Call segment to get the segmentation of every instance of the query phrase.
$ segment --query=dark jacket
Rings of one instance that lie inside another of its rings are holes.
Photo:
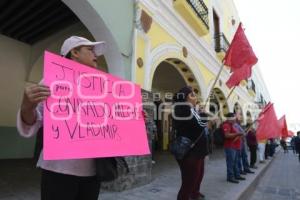
[[[300,152],[300,138],[298,137],[296,137],[295,140],[295,147],[298,152]]]
[[[255,132],[254,133],[251,129],[251,131],[249,131],[246,137],[247,138],[247,142],[248,146],[257,146],[258,145],[256,137]]]
[[[204,158],[208,153],[208,140],[207,135],[205,131],[206,125],[205,121],[198,115],[198,120],[195,114],[197,112],[192,112],[190,106],[182,105],[179,106],[175,106],[174,111],[175,116],[183,118],[183,117],[188,118],[189,116],[193,116],[188,119],[178,119],[174,118],[174,126],[175,132],[177,136],[182,136],[187,137],[193,141],[193,142],[202,134],[201,138],[200,139],[196,144],[193,149],[189,152],[187,156],[194,156],[200,158]]]

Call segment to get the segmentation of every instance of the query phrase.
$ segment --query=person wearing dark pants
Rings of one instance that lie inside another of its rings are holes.
[[[206,118],[197,112],[195,107],[197,100],[196,96],[193,91],[192,88],[187,86],[181,89],[178,93],[174,95],[174,104],[173,121],[175,133],[176,137],[186,137],[190,139],[193,143],[196,142],[195,146],[191,149],[183,159],[176,159],[179,165],[181,173],[181,186],[177,196],[177,200],[199,200],[204,198],[204,194],[200,193],[200,189],[204,174],[204,160],[206,155],[208,155],[208,141],[206,133],[207,122]]]
[[[50,171],[46,170],[42,170],[41,181],[41,195],[42,193],[41,199],[64,200],[75,199],[73,200],[97,199],[100,191],[100,183],[95,176],[86,177],[82,177],[57,173]]]
[[[250,152],[250,168],[258,168],[255,165],[257,161],[257,150],[258,142],[257,142],[255,130],[253,129],[252,125],[248,124],[247,127],[248,133],[246,137],[247,141],[247,144],[249,148]]]
[[[204,173],[204,159],[199,159],[195,157],[188,157],[183,160],[177,160],[178,164],[179,164],[181,172],[182,184],[178,194],[178,199],[187,199],[186,197],[190,196],[191,199],[196,199],[204,195],[199,192],[199,190],[200,186],[203,179]],[[192,186],[194,187],[189,187]]]
[[[297,132],[297,137],[295,139],[295,145],[296,151],[298,154],[298,158],[300,163],[300,131]]]
[[[255,165],[257,161],[257,146],[249,146],[250,154],[250,168],[255,168],[253,169],[257,168]]]

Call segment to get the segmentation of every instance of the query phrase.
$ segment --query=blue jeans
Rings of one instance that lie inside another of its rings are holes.
[[[231,148],[225,148],[226,161],[227,169],[227,180],[230,179],[232,179],[240,176],[240,172],[238,168],[239,157],[238,154],[238,150]]]
[[[244,144],[242,141],[242,146],[241,150],[238,151],[239,157],[238,167],[240,172],[245,171],[246,171],[250,170],[249,165],[246,149]]]

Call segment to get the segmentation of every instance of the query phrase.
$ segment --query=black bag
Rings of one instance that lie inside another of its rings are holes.
[[[223,146],[225,141],[225,136],[221,125],[220,127],[214,130],[213,135],[213,140],[215,145],[218,146]]]
[[[188,152],[192,147],[192,142],[189,138],[181,136],[177,136],[173,141],[170,146],[170,150],[173,155],[174,155],[176,159],[180,160],[183,159]]]
[[[95,159],[96,165],[96,173],[97,179],[101,182],[109,182],[114,180],[118,178],[121,174],[125,174],[129,173],[129,169],[128,165],[126,161],[123,157],[109,157],[107,158],[97,158]]]
[[[34,156],[33,158],[35,162],[38,162],[40,155],[41,152],[43,148],[43,127],[44,126],[40,127],[37,133],[36,138],[34,150]]]
[[[201,138],[205,133],[205,129],[203,129],[203,130],[196,140],[193,143],[189,138],[181,136],[177,136],[176,131],[173,131],[176,133],[174,134],[175,138],[172,142],[170,146],[170,150],[173,155],[174,155],[176,159],[181,160],[186,156],[186,155],[195,145]]]

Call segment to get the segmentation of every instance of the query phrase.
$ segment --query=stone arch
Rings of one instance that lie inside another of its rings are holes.
[[[182,62],[185,66],[189,66],[187,72],[194,75],[194,80],[198,85],[199,89],[201,92],[201,97],[205,97],[206,95],[206,88],[203,75],[202,74],[197,64],[193,59],[191,55],[186,56],[185,58],[182,54],[182,46],[180,46],[176,44],[163,44],[151,51],[150,55],[149,56],[149,61],[146,65],[145,74],[146,74],[145,79],[145,89],[147,90],[151,90],[154,74],[159,64],[166,60],[168,62],[173,65],[177,65],[176,62]]]
[[[200,100],[202,99],[201,88],[200,89],[199,84],[196,80],[195,76],[191,71],[190,69],[185,63],[178,59],[174,58],[168,58],[160,63],[156,69],[153,76],[151,89],[153,89],[153,87],[156,77],[161,74],[162,76],[167,74],[168,73],[162,73],[162,67],[163,65],[166,70],[168,66],[170,72],[172,71],[170,68],[171,66],[173,69],[173,76],[177,73],[176,77],[170,78],[173,80],[177,79],[182,79],[181,83],[175,82],[170,81],[170,80],[171,79],[166,80],[172,82],[172,84],[175,84],[172,89],[176,89],[171,92],[176,93],[179,89],[185,85],[190,85],[193,89],[193,90]],[[172,75],[172,73],[170,73],[167,75]]]

